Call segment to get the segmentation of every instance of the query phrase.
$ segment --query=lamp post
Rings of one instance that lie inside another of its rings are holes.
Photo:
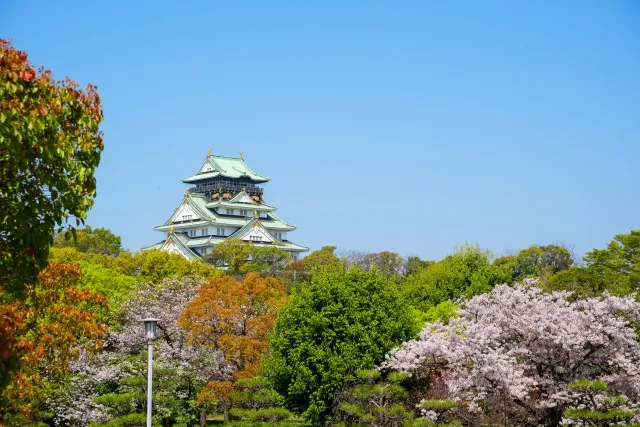
[[[152,427],[152,372],[153,350],[153,341],[156,335],[156,328],[158,319],[152,318],[147,318],[142,320],[145,325],[146,335],[148,342],[148,386],[147,393],[148,391],[147,404],[147,427]]]

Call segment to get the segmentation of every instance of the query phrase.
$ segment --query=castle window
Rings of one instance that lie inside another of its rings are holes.
[[[240,210],[240,215],[245,216],[246,218],[247,214],[247,210]]]
[[[216,230],[216,234],[220,236],[224,236],[225,234],[225,229],[223,228],[217,228]]]
[[[226,209],[226,214],[228,215],[232,215],[234,214],[234,210],[232,209]]]
[[[190,221],[192,219],[192,215],[183,215],[182,218],[183,221]]]
[[[206,236],[208,234],[208,230],[205,228],[201,230],[201,234],[202,236]]]

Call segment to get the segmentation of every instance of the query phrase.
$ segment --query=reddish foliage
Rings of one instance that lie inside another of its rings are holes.
[[[228,276],[215,278],[200,288],[199,293],[187,306],[179,319],[179,325],[186,330],[188,339],[193,345],[220,350],[224,355],[225,360],[233,366],[234,370],[232,378],[210,382],[200,396],[199,400],[221,399],[226,400],[235,386],[237,380],[254,374],[261,368],[260,359],[267,349],[266,337],[273,327],[277,315],[287,299],[284,286],[273,278],[262,278],[254,273],[249,273],[244,280],[238,281]]]
[[[33,409],[33,399],[37,398],[39,388],[46,387],[47,381],[53,381],[68,373],[70,359],[74,357],[81,346],[92,352],[102,346],[101,339],[106,331],[106,325],[101,322],[97,313],[107,307],[107,300],[103,295],[87,290],[77,288],[83,278],[78,264],[63,264],[51,262],[48,267],[39,274],[38,283],[27,288],[27,298],[25,302],[0,305],[0,336],[2,343],[0,350],[5,358],[12,354],[20,358],[20,364],[17,370],[10,373],[8,386],[0,396],[0,419],[7,414],[21,414],[26,417]]]

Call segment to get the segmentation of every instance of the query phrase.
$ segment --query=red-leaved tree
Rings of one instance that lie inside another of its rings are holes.
[[[188,304],[179,319],[179,325],[186,330],[188,340],[192,345],[221,351],[226,362],[231,365],[231,369],[225,371],[233,373],[209,382],[198,398],[202,401],[215,401],[223,410],[228,421],[229,397],[236,386],[237,380],[255,374],[261,367],[261,358],[267,349],[267,336],[273,327],[277,315],[287,299],[284,286],[272,278],[262,278],[254,273],[249,273],[244,280],[239,281],[227,276],[215,278],[201,287],[197,296]]]

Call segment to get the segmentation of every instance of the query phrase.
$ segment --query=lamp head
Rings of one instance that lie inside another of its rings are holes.
[[[143,321],[145,325],[146,334],[147,338],[151,340],[155,338],[156,334],[156,328],[158,320],[159,319],[153,318],[145,318],[147,319],[143,319]]]

